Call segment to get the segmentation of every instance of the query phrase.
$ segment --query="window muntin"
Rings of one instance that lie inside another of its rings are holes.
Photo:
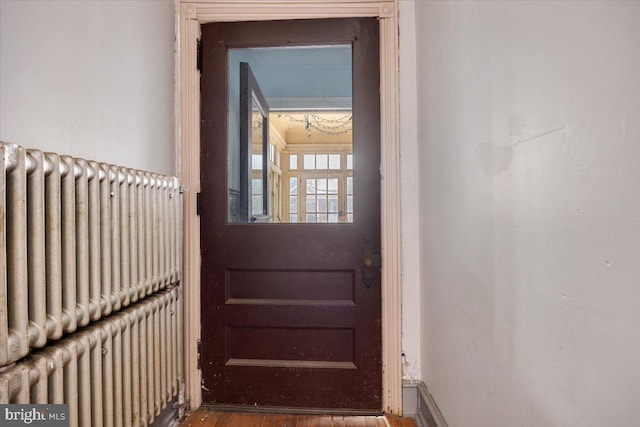
[[[304,170],[296,170],[290,167],[288,183],[289,187],[288,204],[289,222],[312,223],[353,223],[353,172],[347,169],[351,155],[346,153],[302,153],[300,154],[289,154],[290,164],[292,158],[302,158],[304,163]]]

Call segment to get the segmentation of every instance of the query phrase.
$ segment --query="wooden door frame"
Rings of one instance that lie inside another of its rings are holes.
[[[196,210],[196,195],[200,190],[200,75],[196,68],[197,58],[197,40],[200,36],[200,25],[211,22],[292,19],[311,19],[351,17],[378,17],[380,24],[381,181],[382,302],[383,411],[402,415],[401,306],[400,176],[398,61],[398,0],[175,0],[177,33],[176,42],[176,104],[177,170],[185,190],[184,199],[184,258],[183,281],[185,308],[185,376],[187,397],[193,410],[201,405],[201,373],[197,366],[197,343],[200,337],[200,225]]]

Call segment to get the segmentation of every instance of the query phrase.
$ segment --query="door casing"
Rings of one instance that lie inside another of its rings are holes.
[[[175,0],[179,30],[176,41],[176,105],[177,171],[185,189],[184,200],[184,271],[183,281],[185,312],[190,314],[185,319],[185,370],[186,394],[193,410],[201,405],[201,378],[198,366],[198,342],[200,335],[200,224],[196,209],[196,196],[200,189],[200,76],[197,67],[197,40],[200,36],[200,25],[208,22],[355,17],[378,17],[380,24],[381,179],[382,305],[383,411],[402,415],[401,315],[401,292],[400,187],[398,75],[398,11],[397,0],[288,0],[266,1],[224,0]]]

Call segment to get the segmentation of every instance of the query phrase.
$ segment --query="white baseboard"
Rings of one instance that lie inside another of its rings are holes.
[[[417,405],[415,418],[419,427],[449,427],[443,416],[424,382],[420,382],[417,386]]]
[[[402,409],[403,417],[417,417],[418,399],[418,392],[417,388],[421,381],[419,380],[403,379]]]

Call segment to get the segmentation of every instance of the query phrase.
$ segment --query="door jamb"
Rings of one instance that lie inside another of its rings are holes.
[[[352,17],[378,17],[380,24],[381,178],[382,286],[382,363],[383,411],[402,415],[401,314],[401,300],[402,280],[401,276],[399,130],[398,69],[398,0],[176,0],[176,93],[177,171],[184,187],[184,272],[183,281],[185,313],[190,313],[184,318],[185,332],[185,376],[187,397],[193,410],[201,405],[201,372],[198,368],[198,341],[200,337],[200,223],[196,211],[196,195],[200,190],[200,75],[197,69],[197,40],[200,36],[200,25],[208,22],[290,19],[310,19]]]

